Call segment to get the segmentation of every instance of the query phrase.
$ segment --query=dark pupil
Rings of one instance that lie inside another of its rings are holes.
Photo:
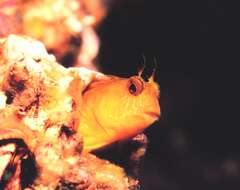
[[[132,83],[129,87],[130,92],[132,93],[136,93],[137,89],[135,85],[133,84]]]

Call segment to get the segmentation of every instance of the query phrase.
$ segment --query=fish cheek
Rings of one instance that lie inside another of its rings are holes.
[[[115,108],[116,104],[114,105],[110,102],[105,102],[99,104],[94,111],[95,119],[98,125],[109,137],[110,138],[115,138],[116,133],[118,132],[118,128],[122,127],[121,126],[121,122],[122,120],[118,118],[116,112],[117,114],[116,108],[114,112],[114,106]]]

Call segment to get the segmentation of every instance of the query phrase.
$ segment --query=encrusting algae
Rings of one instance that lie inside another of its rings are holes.
[[[65,68],[56,62],[54,56],[48,54],[42,43],[27,37],[11,35],[6,38],[0,40],[0,160],[1,164],[0,171],[0,189],[26,189],[30,187],[36,189],[57,189],[62,185],[88,190],[92,189],[125,190],[132,189],[139,182],[130,180],[122,168],[107,161],[98,158],[90,153],[91,151],[124,139],[134,137],[157,120],[160,115],[160,107],[158,102],[159,92],[159,86],[151,79],[145,81],[139,76],[133,76],[129,78],[123,78],[105,75],[101,73],[83,68]],[[31,180],[26,180],[30,175],[22,175],[24,169],[30,172],[29,168],[23,168],[24,160],[33,160],[32,167],[36,169],[37,173],[35,178]],[[11,165],[11,176],[7,170]],[[14,145],[9,150],[5,147],[10,145]]]

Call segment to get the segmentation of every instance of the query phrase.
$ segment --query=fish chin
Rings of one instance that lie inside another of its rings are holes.
[[[146,112],[145,112],[143,116],[145,121],[147,124],[146,123],[147,126],[146,127],[150,126],[150,125],[159,119],[160,115],[160,114],[161,113],[152,111],[148,111]]]
[[[152,111],[148,111],[134,117],[133,121],[135,121],[137,122],[131,125],[130,120],[131,122],[130,118],[128,121],[129,121],[127,126],[126,127],[128,130],[129,136],[134,136],[140,133],[150,126],[152,124],[159,119],[160,114],[161,113]],[[125,132],[126,134],[126,131]]]

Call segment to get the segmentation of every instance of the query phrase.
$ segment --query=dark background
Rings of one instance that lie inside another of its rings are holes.
[[[240,189],[240,172],[239,129],[232,119],[227,118],[229,112],[234,112],[231,108],[226,108],[226,104],[231,104],[231,96],[224,96],[231,93],[231,84],[226,79],[235,76],[229,69],[229,63],[236,61],[232,55],[237,51],[232,49],[234,42],[231,30],[238,24],[226,20],[226,15],[232,13],[225,8],[225,3],[217,0],[200,1],[172,0],[168,1],[146,0],[121,0],[113,2],[109,14],[98,30],[101,40],[101,48],[98,60],[101,69],[104,73],[122,76],[129,76],[137,73],[138,68],[145,62],[146,66],[145,74],[149,76],[156,61],[157,65],[156,78],[161,87],[161,95],[160,99],[162,114],[161,119],[146,131],[150,142],[141,176],[143,190],[222,190],[229,190]]]

